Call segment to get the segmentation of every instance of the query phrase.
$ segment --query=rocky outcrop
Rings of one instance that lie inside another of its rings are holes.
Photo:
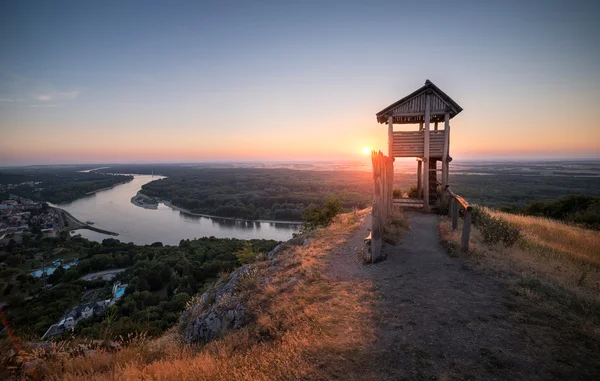
[[[250,265],[246,265],[231,273],[227,282],[221,280],[201,295],[197,303],[185,310],[180,319],[179,325],[183,338],[187,342],[206,343],[220,336],[227,331],[242,328],[250,319],[246,307],[247,296],[244,292],[243,281],[256,276],[256,269]]]
[[[248,285],[267,284],[269,279],[260,279],[257,266],[249,263],[232,272],[226,280],[219,280],[205,292],[182,313],[179,323],[179,329],[185,342],[205,344],[221,336],[227,331],[239,329],[252,321],[252,317],[247,308],[248,299],[252,290]],[[276,256],[287,248],[293,246],[300,246],[309,242],[308,237],[312,233],[299,236],[277,246],[267,254],[271,266],[276,265],[278,260]],[[296,279],[289,280],[295,283]]]

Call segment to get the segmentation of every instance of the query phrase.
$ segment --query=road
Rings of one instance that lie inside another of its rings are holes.
[[[96,279],[100,277],[105,280],[110,280],[114,278],[117,274],[127,269],[123,268],[120,268],[122,269],[114,269],[102,271],[85,275],[80,278],[81,280],[85,280],[87,281]]]

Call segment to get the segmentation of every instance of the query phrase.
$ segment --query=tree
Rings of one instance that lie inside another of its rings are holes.
[[[342,210],[340,199],[336,196],[330,196],[322,206],[312,205],[307,208],[302,218],[303,220],[303,224],[302,231],[309,231],[319,227],[324,227],[329,225],[332,221]]]
[[[160,276],[160,277],[163,283],[168,283],[171,278],[171,274],[172,276],[171,270],[166,266],[165,266],[161,269]]]
[[[62,266],[57,267],[55,270],[48,278],[48,282],[52,284],[56,284],[60,282],[64,276],[66,271]]]
[[[259,253],[255,252],[250,242],[245,242],[244,247],[236,252],[235,255],[239,263],[243,265],[244,264],[250,263],[254,261]]]
[[[136,285],[136,290],[139,291],[146,291],[150,290],[150,286],[148,282],[144,277],[140,277],[137,282]]]

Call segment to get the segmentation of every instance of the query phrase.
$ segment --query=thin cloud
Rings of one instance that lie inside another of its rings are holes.
[[[35,108],[52,108],[57,106],[54,104],[33,104],[29,106]]]
[[[35,99],[45,102],[48,101],[54,101],[69,100],[76,99],[80,93],[80,91],[71,91],[67,92],[53,92],[43,93],[35,95]]]
[[[0,102],[13,102],[16,100],[9,98],[0,98]]]

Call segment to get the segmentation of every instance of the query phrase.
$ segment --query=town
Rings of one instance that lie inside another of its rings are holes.
[[[54,237],[60,228],[60,219],[56,211],[45,203],[38,202],[25,198],[14,195],[10,195],[8,200],[3,200],[0,204],[0,246],[7,246],[11,244],[20,243],[32,235],[41,235],[40,238],[47,237]]]
[[[48,238],[55,238],[61,233],[64,238],[81,236],[74,230],[69,230],[64,218],[61,214],[62,210],[50,206],[46,203],[34,201],[11,194],[8,198],[0,203],[0,248],[7,253],[12,253],[17,246],[24,246],[33,241],[38,241]],[[23,293],[12,293],[16,288],[12,282],[4,286],[3,297],[12,295],[25,301],[33,300],[43,290],[52,289],[59,280],[57,275],[79,264],[79,258],[63,258],[64,248],[56,248],[52,250],[27,250],[27,255],[5,256],[0,263],[0,270],[11,272],[10,267],[20,267],[27,271],[28,275],[15,272],[13,282],[18,282],[22,285],[27,284],[32,287],[20,287],[28,290]],[[105,308],[115,303],[123,294],[127,285],[117,281],[112,288],[112,297],[105,298],[106,294],[102,289],[86,290],[82,296],[80,302],[69,310],[57,323],[50,326],[41,339],[47,339],[73,329],[77,322],[95,316],[104,316]],[[123,268],[111,271],[106,271],[95,274],[87,274],[81,278],[87,280],[100,279],[106,281],[113,279]],[[9,190],[21,185],[38,185],[29,183],[14,185],[5,185],[2,190]],[[0,309],[8,304],[5,302],[0,302]]]

